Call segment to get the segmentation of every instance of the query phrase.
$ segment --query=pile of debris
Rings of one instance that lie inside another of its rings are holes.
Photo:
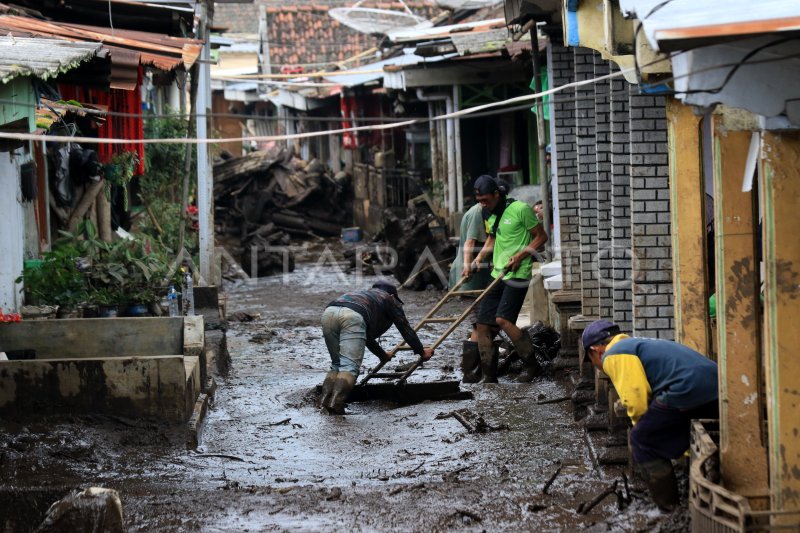
[[[214,166],[214,190],[216,213],[217,234],[225,241],[234,257],[238,257],[244,269],[252,278],[294,269],[294,258],[289,246],[295,237],[303,240],[328,236],[338,236],[346,219],[346,205],[352,202],[347,175],[338,175],[336,180],[319,160],[304,161],[296,157],[290,149],[276,147],[272,150],[254,152],[242,157],[227,160]]]
[[[429,287],[440,289],[447,289],[450,264],[456,255],[456,248],[447,238],[444,223],[427,209],[415,206],[405,218],[400,218],[394,210],[388,208],[384,214],[384,226],[382,235],[396,254],[396,264],[393,272],[396,278],[407,288],[414,290],[423,290]],[[439,230],[435,236],[433,229]]]

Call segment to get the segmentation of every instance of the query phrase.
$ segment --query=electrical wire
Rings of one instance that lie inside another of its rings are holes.
[[[112,12],[111,8],[112,8],[111,4],[111,0],[108,0],[108,8],[109,24],[111,32],[111,35],[114,36],[114,30],[112,16]]]
[[[639,23],[634,32],[633,44],[634,54],[633,52],[635,73],[638,84],[642,84],[642,79],[640,68],[638,62],[637,46],[639,34],[643,26],[643,21],[646,20],[655,13],[670,3],[675,0],[664,0],[664,1],[656,5],[648,12],[646,16],[639,20]]]
[[[530,107],[530,101],[552,94],[550,105],[596,99],[596,94],[566,99],[560,97],[557,93],[597,82],[622,76],[635,69],[624,69],[594,78],[566,84],[540,92],[473,107],[433,117],[397,118],[386,117],[374,119],[382,123],[377,125],[335,129],[287,135],[257,136],[248,137],[199,139],[195,138],[143,139],[135,141],[145,144],[202,144],[249,141],[270,141],[289,140],[368,131],[379,131],[454,118],[466,119],[512,112]],[[0,139],[9,139],[48,142],[76,142],[100,144],[122,144],[131,142],[131,139],[116,139],[85,137],[73,137],[0,132]],[[672,76],[664,81],[669,81],[703,72],[742,65],[740,61],[735,63],[715,65],[695,70],[679,76]],[[749,65],[775,62],[800,57],[800,53],[752,61],[748,61]],[[340,118],[306,117],[290,117],[294,121],[304,120],[311,122],[342,122]],[[85,112],[93,111],[99,114],[111,114],[121,116],[140,116],[135,114],[103,112],[81,108],[75,108]],[[241,117],[257,120],[287,120],[275,118],[245,115]],[[648,64],[669,60],[669,58],[660,58]],[[361,122],[371,121],[368,117],[355,119]],[[517,103],[524,104],[514,107],[507,107]],[[228,116],[231,114],[217,114],[217,116]],[[0,102],[14,103],[7,100],[0,100]],[[489,109],[496,109],[493,111],[483,112]],[[162,115],[172,117],[177,115]]]
[[[301,88],[306,87],[338,87],[342,84],[331,82],[291,82],[269,81],[252,80],[246,79],[233,78],[225,76],[217,76],[210,79],[217,81],[227,81],[243,83],[252,83],[261,86],[272,86],[279,87],[292,86]],[[290,78],[297,78],[298,74],[290,75]]]
[[[225,77],[238,81],[265,79],[289,79],[301,77],[347,76],[352,75],[374,74],[377,73],[383,74],[385,70],[376,68],[377,69],[359,70],[353,69],[349,70],[333,71],[327,71],[311,72],[299,74],[252,74],[232,75]],[[214,77],[212,74],[212,79],[224,79],[221,77]]]
[[[291,140],[370,131],[381,131],[409,126],[430,121],[439,121],[471,115],[487,109],[492,109],[517,103],[527,102],[571,88],[594,83],[601,80],[622,76],[632,69],[625,69],[596,78],[574,82],[540,92],[508,99],[503,101],[485,104],[430,118],[426,120],[416,119],[405,120],[393,123],[310,132],[292,134],[228,138],[188,138],[142,139],[136,142],[143,144],[212,144],[234,142],[257,141],[268,142],[272,141]],[[123,144],[130,143],[131,139],[80,137],[73,137],[0,132],[0,139],[30,140],[44,142],[67,142],[109,144]]]

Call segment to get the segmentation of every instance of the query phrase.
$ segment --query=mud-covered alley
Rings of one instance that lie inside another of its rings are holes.
[[[334,0],[17,0],[0,8],[0,533],[75,531],[556,531],[800,531],[800,360],[797,355],[800,273],[798,162],[800,158],[800,3],[781,0],[710,2],[682,0],[402,0],[398,3]],[[368,349],[359,368],[355,349],[363,338]]]
[[[199,447],[186,450],[183,431],[153,423],[104,416],[25,422],[2,434],[2,471],[7,483],[1,495],[5,531],[25,531],[37,525],[50,504],[74,487],[101,486],[118,490],[127,531],[319,531],[339,528],[358,531],[516,531],[525,530],[566,531],[591,527],[626,531],[649,530],[669,519],[648,502],[641,486],[623,487],[624,466],[601,466],[581,423],[575,421],[570,400],[574,368],[554,368],[530,384],[515,384],[502,377],[499,385],[461,385],[473,398],[407,404],[369,402],[349,404],[347,416],[327,416],[314,406],[314,392],[329,363],[319,324],[321,309],[341,292],[370,285],[376,277],[347,275],[339,266],[300,262],[295,272],[239,285],[228,292],[228,313],[259,316],[251,322],[229,322],[227,336],[231,369],[219,380]],[[414,382],[459,380],[460,339],[467,330],[464,325],[413,378]],[[410,321],[420,318],[443,295],[441,291],[401,292]],[[441,416],[454,411],[485,419],[486,431],[471,433],[454,418]],[[577,510],[616,483],[624,503],[613,493],[584,515]],[[388,345],[400,338],[393,329],[381,342]],[[423,342],[431,342],[437,330],[422,333]],[[378,360],[367,354],[365,364],[374,365]]]

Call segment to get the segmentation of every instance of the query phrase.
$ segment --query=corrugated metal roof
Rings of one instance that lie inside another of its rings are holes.
[[[190,68],[199,56],[203,42],[198,40],[173,37],[165,35],[140,31],[112,29],[108,28],[46,21],[31,18],[14,16],[0,16],[0,31],[23,36],[38,36],[61,39],[76,42],[96,41],[101,43],[111,51],[112,65],[119,58],[128,64],[132,53],[139,55],[139,60],[142,64],[154,66],[162,70],[172,70],[182,64]]]
[[[31,75],[44,79],[55,76],[66,71],[70,70],[79,64],[92,58],[97,54],[102,45],[98,43],[76,42],[67,42],[62,40],[3,36],[0,39],[0,81],[5,83],[16,77]]]
[[[620,0],[620,7],[624,14],[637,17],[642,23],[644,33],[653,48],[660,51],[673,51],[721,41],[763,34],[793,32],[800,32],[800,0],[761,0],[755,4],[752,0],[729,0],[722,2],[715,0],[672,0],[666,4],[663,0]]]
[[[427,57],[422,57],[412,53],[405,53],[398,56],[380,61],[364,65],[351,70],[356,71],[362,70],[368,72],[362,75],[356,74],[355,75],[325,76],[324,80],[347,87],[351,87],[361,85],[365,83],[383,78],[385,74],[380,72],[371,72],[376,70],[394,66],[399,67],[419,64],[420,63],[431,63],[438,62],[457,55],[458,54],[450,54],[442,56]]]

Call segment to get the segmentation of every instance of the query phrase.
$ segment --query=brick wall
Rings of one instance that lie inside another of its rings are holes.
[[[579,213],[577,172],[576,165],[574,89],[566,89],[556,94],[550,102],[555,122],[555,147],[557,151],[558,197],[560,215],[561,251],[563,286],[565,290],[580,289],[580,264],[579,247],[580,239],[578,219]],[[574,55],[572,49],[556,45],[552,45],[553,88],[574,82]]]
[[[597,212],[597,245],[599,316],[605,319],[613,320],[613,269],[611,239],[612,230],[611,211],[611,134],[610,111],[610,81],[607,79],[594,83],[595,101]],[[595,78],[609,74],[611,65],[598,54],[594,54],[594,74]]]
[[[576,88],[576,101],[575,105],[576,125],[577,162],[579,191],[579,209],[582,311],[583,316],[599,316],[599,304],[597,249],[597,173],[596,148],[595,93],[594,84],[588,84]],[[575,48],[575,81],[581,81],[594,78],[595,51],[583,48]]]
[[[637,335],[673,339],[674,335],[674,318],[672,281],[668,161],[667,128],[664,97],[637,94],[634,89],[629,101],[630,133],[631,217],[633,300],[633,332]]]
[[[620,77],[610,80],[611,97],[610,110],[611,136],[611,240],[613,319],[624,331],[631,331],[633,323],[632,306],[631,281],[630,196],[630,173],[629,169],[630,153],[629,116],[628,107],[630,84]],[[614,66],[612,70],[620,70]]]

